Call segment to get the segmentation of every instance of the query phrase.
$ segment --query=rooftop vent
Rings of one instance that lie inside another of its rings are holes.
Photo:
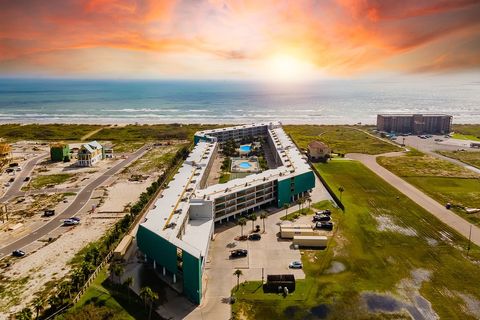
[[[177,224],[173,222],[168,224],[167,224],[166,228],[172,228],[173,229],[176,225]]]

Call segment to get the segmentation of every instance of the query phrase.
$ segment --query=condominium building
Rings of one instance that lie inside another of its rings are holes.
[[[379,114],[377,117],[377,131],[399,133],[426,134],[445,134],[451,131],[452,116],[443,114]]]
[[[281,207],[285,204],[290,203],[307,194],[315,185],[315,177],[304,156],[292,142],[279,123],[263,123],[197,132],[194,139],[195,147],[165,190],[147,214],[145,220],[139,227],[137,234],[137,244],[140,250],[167,282],[181,289],[186,296],[196,303],[200,303],[202,298],[202,277],[210,240],[213,233],[214,223],[236,218],[241,215],[253,212],[261,208],[269,206]],[[230,139],[238,140],[249,137],[264,137],[271,149],[278,164],[276,168],[253,174],[221,184],[206,187],[206,180],[220,144]]]

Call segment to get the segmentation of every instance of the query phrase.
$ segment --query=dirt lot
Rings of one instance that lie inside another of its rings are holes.
[[[31,303],[36,296],[46,298],[52,287],[69,272],[68,261],[72,259],[78,251],[90,242],[97,240],[117,221],[126,213],[126,208],[138,199],[140,195],[162,171],[162,165],[157,160],[164,155],[167,160],[169,155],[176,152],[177,146],[162,147],[154,148],[152,153],[146,155],[149,160],[138,162],[151,169],[142,171],[144,178],[140,181],[131,181],[130,177],[132,173],[137,173],[136,169],[122,173],[109,179],[105,184],[94,192],[91,198],[77,215],[81,220],[81,224],[74,227],[61,227],[62,222],[58,221],[59,227],[47,236],[22,249],[27,252],[27,256],[21,259],[9,257],[0,262],[0,319],[4,319],[10,314],[15,313]],[[76,176],[76,180],[58,185],[53,188],[44,188],[40,190],[28,191],[26,195],[12,199],[9,203],[10,219],[9,223],[1,223],[0,246],[33,232],[45,222],[56,218],[54,217],[47,218],[40,216],[43,208],[54,208],[58,213],[64,210],[75,196],[75,192],[100,175],[121,159],[115,159],[100,162],[98,166],[90,168],[73,168],[71,163],[56,163],[44,162],[36,166],[33,177],[37,174],[58,174],[66,171]],[[8,230],[8,226],[14,225],[19,223],[23,224],[15,230]],[[97,208],[91,213],[93,207]]]

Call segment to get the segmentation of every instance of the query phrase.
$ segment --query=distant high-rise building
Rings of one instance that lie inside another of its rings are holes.
[[[387,132],[421,134],[442,134],[449,133],[451,130],[452,116],[443,114],[379,114],[377,117],[377,131]]]

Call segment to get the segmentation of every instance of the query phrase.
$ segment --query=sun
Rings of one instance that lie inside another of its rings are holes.
[[[298,81],[307,80],[312,78],[314,74],[315,68],[309,61],[296,57],[292,55],[284,54],[277,54],[268,59],[268,78],[277,81]]]

